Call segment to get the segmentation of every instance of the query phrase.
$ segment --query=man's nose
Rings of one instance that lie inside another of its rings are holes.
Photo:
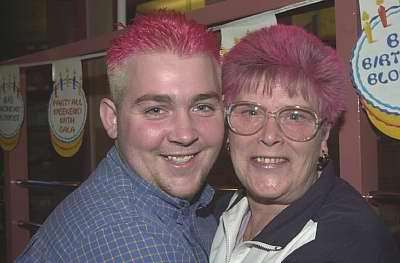
[[[190,114],[190,112],[182,111],[177,111],[174,120],[173,118],[172,128],[167,139],[171,142],[184,146],[189,146],[195,142],[199,139],[195,121]]]

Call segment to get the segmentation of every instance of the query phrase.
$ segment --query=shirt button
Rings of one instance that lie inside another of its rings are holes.
[[[189,209],[187,208],[185,208],[181,210],[182,215],[185,217],[187,217],[189,214]]]
[[[183,225],[184,221],[184,217],[180,211],[178,214],[177,220],[176,218],[176,223],[180,225]]]

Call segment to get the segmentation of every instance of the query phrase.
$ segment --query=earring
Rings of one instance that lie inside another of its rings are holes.
[[[226,149],[229,153],[230,151],[230,143],[229,138],[227,138],[226,143]]]
[[[326,166],[330,159],[329,156],[329,154],[324,151],[322,151],[322,156],[319,157],[317,165],[317,171],[322,171],[325,166]]]

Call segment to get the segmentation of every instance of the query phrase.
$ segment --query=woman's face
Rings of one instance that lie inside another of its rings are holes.
[[[231,156],[235,171],[241,183],[247,190],[249,198],[264,203],[289,204],[301,197],[311,186],[318,179],[317,165],[317,161],[323,150],[327,153],[327,140],[329,132],[323,133],[323,129],[319,129],[317,135],[311,140],[304,142],[299,142],[293,141],[285,137],[279,129],[275,119],[271,117],[266,120],[263,128],[253,135],[245,136],[236,134],[231,131],[229,133]],[[301,106],[312,109],[318,114],[318,110],[317,103],[306,101],[301,95],[290,98],[285,90],[278,86],[273,89],[271,96],[263,93],[261,88],[255,93],[244,93],[237,96],[234,102],[243,101],[249,101],[253,103],[259,104],[266,108],[268,112],[274,112],[283,107],[290,106]]]

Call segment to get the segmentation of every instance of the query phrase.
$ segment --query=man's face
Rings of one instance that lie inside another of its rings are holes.
[[[224,138],[224,129],[223,108],[219,83],[219,74],[218,67],[211,57],[205,56],[180,57],[172,54],[159,53],[157,54],[137,55],[132,63],[128,66],[129,78],[128,86],[118,111],[112,101],[103,101],[101,107],[107,107],[109,114],[101,114],[108,116],[110,125],[106,130],[110,137],[117,140],[120,151],[128,164],[138,175],[172,196],[189,200],[199,191],[219,153]]]

